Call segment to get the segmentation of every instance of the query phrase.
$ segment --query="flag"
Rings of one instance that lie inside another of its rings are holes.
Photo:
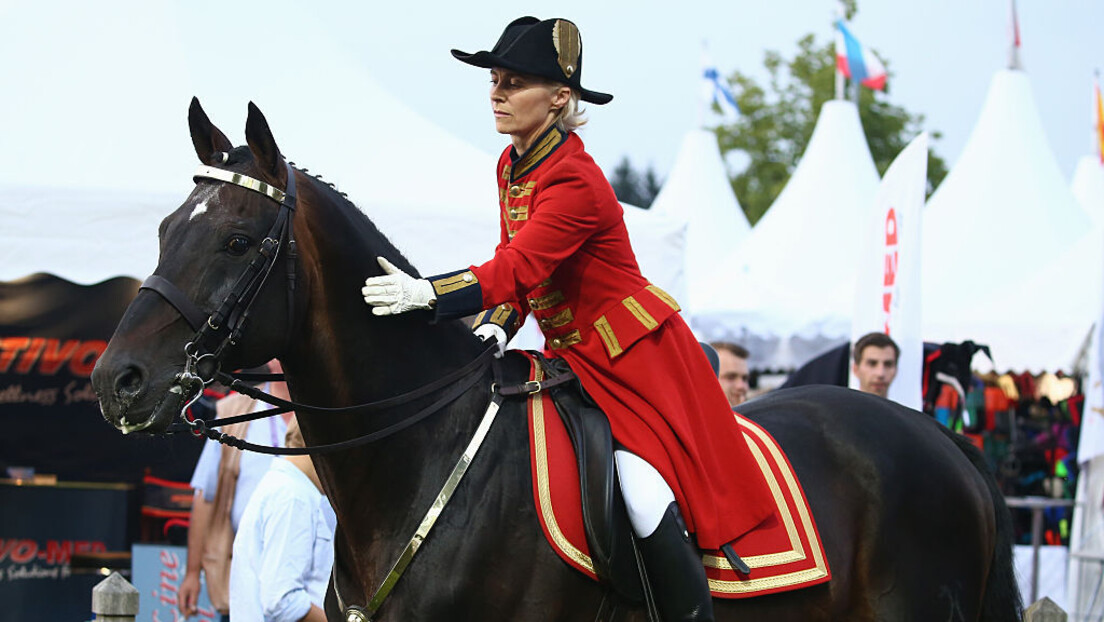
[[[886,69],[879,59],[859,42],[849,31],[842,20],[837,20],[836,48],[837,68],[842,74],[852,80],[874,90],[885,90],[886,82]]]
[[[1021,39],[1015,0],[1010,0],[1010,10],[1009,33],[1010,41],[1009,64],[1010,69],[1022,70],[1023,68],[1020,57],[1021,43]]]
[[[718,71],[707,50],[703,45],[702,56],[703,77],[702,96],[703,105],[708,106],[716,105],[720,108],[722,116],[729,121],[734,121],[739,113],[739,108],[734,95],[728,85]]]
[[[852,343],[869,332],[881,332],[890,336],[900,348],[897,376],[889,388],[888,398],[918,411],[922,406],[923,342],[921,331],[921,211],[925,198],[928,149],[928,134],[922,132],[895,158],[881,182],[873,205],[869,206],[859,224],[860,240],[860,262],[856,270],[855,301],[852,316]],[[858,389],[858,380],[852,376],[850,386]]]
[[[1015,0],[1010,0],[1011,9],[1010,32],[1011,43],[1013,47],[1019,49],[1021,46],[1021,40],[1017,14]]]
[[[1104,99],[1102,96],[1098,76],[1094,83],[1095,91],[1096,130],[1097,140],[1097,146],[1101,163],[1104,164]]]

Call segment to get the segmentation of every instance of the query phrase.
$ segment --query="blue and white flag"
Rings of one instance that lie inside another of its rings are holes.
[[[736,99],[727,82],[719,73],[706,48],[703,44],[702,53],[703,80],[702,85],[702,105],[712,110],[714,103],[720,108],[723,119],[728,122],[735,121],[739,114],[739,109]]]

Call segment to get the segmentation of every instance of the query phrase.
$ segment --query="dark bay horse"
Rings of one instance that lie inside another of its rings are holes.
[[[280,358],[294,400],[329,408],[381,400],[426,385],[474,360],[485,348],[461,321],[432,324],[416,313],[375,318],[359,296],[364,277],[381,273],[375,256],[384,256],[408,273],[417,273],[362,212],[328,185],[285,164],[263,115],[250,103],[246,132],[248,146],[234,147],[193,100],[189,115],[193,144],[208,173],[197,175],[196,189],[161,225],[158,276],[189,302],[170,303],[155,289],[143,289],[129,307],[92,377],[106,419],[123,431],[163,432],[195,388],[181,385],[189,355],[196,354],[196,327],[178,309],[192,304],[214,327],[248,307],[248,321],[215,348],[223,370],[245,367]],[[978,451],[925,416],[879,398],[844,389],[809,387],[776,392],[747,404],[742,412],[768,430],[783,446],[812,506],[832,571],[831,582],[801,590],[741,600],[716,600],[718,620],[824,620],[1019,621],[1021,604],[1012,571],[1009,513]],[[605,596],[601,587],[563,563],[545,542],[534,508],[526,420],[521,404],[506,404],[439,521],[378,613],[376,620],[531,621],[594,620]],[[334,575],[342,602],[364,604],[402,552],[475,430],[489,401],[490,371],[440,412],[376,443],[314,457],[323,485],[339,518]],[[299,413],[300,424],[309,446],[354,438],[402,421],[434,398],[430,397],[372,415]],[[252,262],[274,248],[280,242],[272,268],[248,291],[238,286]],[[290,231],[274,232],[283,192],[294,182],[296,196]],[[212,168],[261,181],[260,189],[213,177]],[[326,609],[330,620],[344,620],[332,586]],[[219,313],[228,297],[244,299],[224,317]],[[646,613],[633,609],[616,619],[642,621]],[[296,254],[288,254],[292,232]]]

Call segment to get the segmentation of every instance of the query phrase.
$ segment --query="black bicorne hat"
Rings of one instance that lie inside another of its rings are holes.
[[[582,43],[579,31],[575,24],[565,19],[550,19],[542,21],[534,17],[526,16],[515,20],[508,25],[491,51],[481,51],[471,54],[454,49],[450,52],[460,61],[482,68],[500,67],[523,73],[539,76],[564,83],[580,92],[583,101],[601,105],[612,101],[613,95],[588,90],[581,86]]]

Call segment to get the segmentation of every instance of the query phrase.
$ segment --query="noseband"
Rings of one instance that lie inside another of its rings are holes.
[[[169,391],[179,393],[187,397],[182,413],[202,394],[202,388],[213,380],[219,371],[220,360],[226,349],[238,343],[249,320],[251,308],[276,263],[282,246],[286,247],[288,284],[287,291],[287,319],[292,322],[294,306],[296,250],[292,222],[296,206],[296,186],[293,166],[285,162],[287,170],[287,188],[281,190],[267,183],[242,174],[210,166],[200,166],[193,177],[195,181],[206,179],[232,184],[260,194],[276,202],[280,209],[268,233],[257,248],[257,253],[215,311],[209,314],[203,311],[171,281],[156,274],[149,276],[140,287],[156,293],[177,310],[196,333],[184,348],[186,359],[184,370],[175,377]]]

